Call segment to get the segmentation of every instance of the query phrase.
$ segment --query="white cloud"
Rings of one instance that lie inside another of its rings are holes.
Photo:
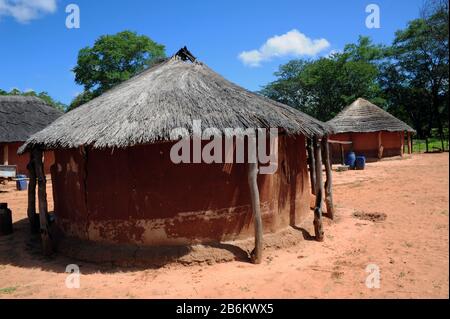
[[[38,18],[42,15],[48,13],[53,13],[57,10],[56,0],[0,0],[0,18],[3,16],[10,16],[17,20],[18,22],[22,23],[26,23],[34,19]]]
[[[314,56],[321,51],[329,47],[330,43],[325,39],[313,39],[309,38],[304,34],[295,29],[294,29],[282,35],[277,35],[270,38],[258,49],[241,52],[238,57],[244,64],[253,67],[260,66],[261,62],[268,61],[275,57],[292,56]]]

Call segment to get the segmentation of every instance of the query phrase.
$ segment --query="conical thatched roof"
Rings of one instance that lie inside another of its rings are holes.
[[[405,123],[374,104],[362,98],[359,98],[346,107],[333,119],[327,122],[333,129],[334,133],[355,132],[395,131],[402,131],[415,132],[415,130]]]
[[[222,131],[226,128],[262,128],[276,127],[283,128],[290,134],[302,133],[307,136],[320,135],[331,131],[329,126],[292,108],[246,90],[228,81],[205,65],[188,56],[193,62],[185,61],[187,57],[179,54],[139,74],[74,110],[67,113],[51,125],[28,140],[23,151],[33,145],[38,145],[45,148],[71,148],[83,145],[89,145],[95,148],[116,147],[120,148],[166,140],[170,140],[170,133],[172,129],[180,127],[188,129],[191,133],[193,120],[201,120],[202,128],[213,127]]]
[[[62,115],[62,112],[46,104],[42,99],[31,96],[0,96],[0,143],[19,142],[24,142],[32,135],[46,127],[55,120]]]

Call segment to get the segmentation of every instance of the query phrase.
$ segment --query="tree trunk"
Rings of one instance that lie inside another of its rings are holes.
[[[438,130],[439,136],[441,143],[441,148],[443,152],[444,150],[444,139],[443,126],[442,121],[441,114],[439,111],[439,103],[438,90],[434,88],[433,93],[433,112],[438,126]]]
[[[324,234],[323,230],[322,219],[322,203],[323,199],[322,180],[322,170],[321,149],[320,142],[318,138],[314,137],[313,141],[314,149],[315,160],[316,178],[316,196],[314,214],[314,223],[315,237],[317,241],[323,241]]]
[[[329,149],[328,136],[324,136],[322,140],[323,160],[326,172],[325,193],[325,201],[327,210],[327,214],[329,218],[334,219],[334,207],[333,203],[332,184],[332,165],[330,159],[330,153]]]
[[[263,239],[263,235],[262,220],[260,210],[260,203],[259,192],[257,182],[257,178],[258,172],[257,163],[248,163],[248,180],[250,191],[252,208],[253,212],[255,232],[255,247],[251,254],[251,259],[253,263],[258,264],[262,262]]]

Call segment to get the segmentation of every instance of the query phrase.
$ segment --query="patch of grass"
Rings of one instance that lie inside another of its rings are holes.
[[[14,293],[17,289],[17,287],[6,287],[4,288],[0,288],[0,294],[10,294]]]
[[[426,144],[425,139],[413,139],[413,152],[418,153],[422,153],[426,151]],[[434,151],[438,149],[442,149],[442,145],[440,139],[438,138],[433,137],[428,139],[428,148],[430,152]],[[449,148],[448,141],[444,141],[444,150],[448,150]]]

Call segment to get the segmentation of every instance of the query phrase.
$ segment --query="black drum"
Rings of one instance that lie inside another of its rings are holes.
[[[8,209],[7,203],[0,203],[0,236],[4,235],[8,235],[12,233],[13,232],[12,221],[12,213],[10,209]]]

